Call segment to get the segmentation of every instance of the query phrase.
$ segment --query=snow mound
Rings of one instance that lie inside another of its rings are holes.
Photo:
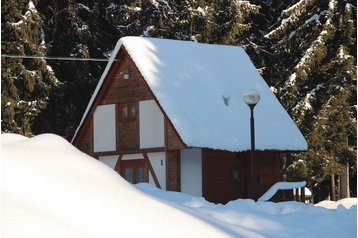
[[[357,221],[356,217],[357,207],[353,205],[349,210],[341,205],[334,209],[328,209],[310,204],[306,204],[301,202],[291,201],[277,203],[261,201],[257,202],[251,199],[239,199],[230,202],[225,205],[210,203],[201,198],[182,193],[174,192],[167,192],[156,188],[148,184],[138,184],[134,186],[144,192],[160,200],[169,204],[174,204],[179,208],[197,214],[214,225],[234,234],[233,237],[270,237],[274,238],[299,237],[312,238],[321,237],[356,237],[357,229]],[[293,184],[285,184],[284,187],[289,187]]]
[[[336,202],[332,210],[321,206],[328,202],[315,205],[296,202],[255,202],[249,199],[240,199],[230,202],[225,205],[210,203],[203,198],[177,192],[167,192],[144,183],[133,186],[120,177],[117,173],[99,161],[86,155],[58,136],[46,134],[29,139],[14,134],[1,134],[2,148],[1,152],[2,192],[2,237],[55,237],[78,238],[89,237],[93,238],[130,237],[249,237],[270,237],[275,238],[298,237],[312,238],[321,237],[357,237],[357,212],[356,199],[346,199]]]
[[[357,198],[346,198],[339,200],[335,202],[336,201],[322,201],[316,204],[315,205],[315,206],[324,207],[330,209],[336,209],[340,206],[344,206],[343,207],[348,209],[352,207],[353,206],[357,206]]]
[[[49,134],[37,136],[30,139],[15,135],[3,134],[1,155],[2,163],[1,171],[3,176],[2,185],[2,237],[77,237],[75,238],[90,237],[108,238],[131,234],[135,237],[198,237],[198,235],[205,237],[228,237],[229,235],[192,215],[161,202],[138,190],[121,178],[117,173],[98,161],[82,153],[61,137]]]

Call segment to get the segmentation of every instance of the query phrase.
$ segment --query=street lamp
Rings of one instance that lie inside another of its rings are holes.
[[[251,167],[251,196],[255,201],[257,198],[257,165],[255,155],[255,142],[254,121],[254,108],[259,101],[260,99],[260,95],[258,92],[251,90],[244,92],[243,98],[246,104],[249,106],[251,115],[250,119],[251,143],[251,163],[250,161]]]

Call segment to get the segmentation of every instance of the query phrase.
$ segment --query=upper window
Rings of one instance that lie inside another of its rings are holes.
[[[131,79],[131,75],[129,70],[122,70],[124,71],[120,71],[121,78],[125,79],[126,80],[130,80]]]
[[[135,120],[137,115],[137,111],[136,104],[134,103],[122,103],[124,104],[120,104],[119,109],[119,116],[121,121],[128,121]]]

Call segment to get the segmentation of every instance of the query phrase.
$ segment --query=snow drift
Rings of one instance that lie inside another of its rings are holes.
[[[97,237],[102,238],[119,237],[124,234],[136,237],[195,237],[199,234],[204,237],[227,237],[228,235],[194,216],[156,200],[134,188],[107,166],[79,151],[65,140],[58,136],[46,134],[29,139],[16,135],[6,134],[1,136],[2,142],[2,172],[3,176],[2,185],[2,237],[67,237]]]
[[[274,203],[270,202],[255,202],[249,199],[239,199],[224,205],[211,203],[200,197],[194,197],[185,193],[163,191],[145,183],[134,185],[128,183],[109,167],[79,151],[65,140],[58,136],[46,134],[29,139],[18,135],[1,134],[2,149],[1,153],[2,163],[2,227],[1,234],[3,238],[16,237],[74,237],[78,238],[87,237],[109,238],[114,237],[250,237],[351,237],[356,237],[357,229],[357,218],[356,199],[346,199],[336,203],[324,202],[316,205],[293,202]]]

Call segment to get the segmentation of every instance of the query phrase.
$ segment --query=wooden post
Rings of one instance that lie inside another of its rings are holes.
[[[299,189],[297,188],[295,188],[295,201],[299,201]]]
[[[304,203],[305,203],[305,187],[301,187],[300,190],[301,194],[300,195],[300,201]]]
[[[121,161],[123,157],[123,154],[119,154],[117,161],[115,165],[114,171],[115,170],[119,175],[121,173],[121,169],[120,171],[121,165]]]

